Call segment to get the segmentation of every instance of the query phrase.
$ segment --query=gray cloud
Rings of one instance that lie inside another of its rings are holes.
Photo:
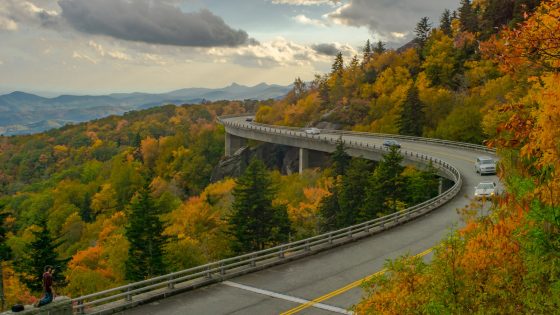
[[[204,47],[225,46],[232,47],[249,44],[257,44],[255,40],[250,38],[244,30],[235,30],[226,24],[223,19],[206,9],[195,12],[184,13],[170,1],[138,0],[134,1],[124,0],[60,0],[59,4],[62,9],[62,16],[72,27],[81,32],[91,34],[105,35],[124,40],[178,46]]]
[[[350,2],[338,8],[334,11],[328,14],[327,17],[339,24],[358,27],[365,26],[373,33],[384,37],[384,40],[397,41],[401,41],[409,39],[416,23],[424,16],[428,16],[432,21],[439,16],[444,9],[446,5],[450,5],[447,1],[439,0],[419,1],[415,0],[379,0],[375,1],[367,0],[351,0]],[[405,39],[405,34],[409,35]]]
[[[320,54],[328,56],[335,56],[338,54],[339,50],[336,46],[335,44],[329,43],[324,43],[320,44],[316,44],[311,46],[313,50]]]
[[[311,48],[317,53],[321,55],[328,56],[336,56],[340,52],[346,56],[350,56],[356,54],[354,48],[348,45],[342,45],[338,43],[321,43],[317,44],[311,45]]]

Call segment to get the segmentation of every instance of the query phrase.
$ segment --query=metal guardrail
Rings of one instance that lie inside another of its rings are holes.
[[[429,200],[401,211],[345,228],[263,250],[225,259],[199,266],[87,295],[72,299],[74,311],[79,314],[110,314],[140,304],[227,279],[239,275],[251,272],[306,256],[350,242],[385,230],[413,219],[439,207],[455,197],[460,191],[462,184],[462,176],[458,169],[444,161],[434,157],[418,153],[404,151],[403,154],[408,158],[423,163],[431,163],[435,167],[447,173],[455,182],[454,186],[440,195]],[[335,139],[302,133],[300,128],[297,133],[291,128],[281,128],[252,124],[248,125],[224,121],[218,118],[219,122],[227,126],[243,128],[271,134],[283,134],[289,137],[304,137],[335,144]],[[347,141],[345,146],[369,150],[387,150],[381,146],[371,145],[358,141]],[[472,149],[472,145],[464,144],[465,148]]]
[[[491,154],[495,154],[497,150],[481,145],[434,138],[427,138],[394,134],[375,133],[352,131],[329,129],[319,129],[324,133],[344,135],[350,135],[382,139],[396,139],[413,142],[420,142],[434,144],[439,144],[445,146],[450,146],[462,148],[466,148]],[[296,131],[299,132],[305,132],[306,127],[301,128],[299,127],[295,127],[271,125],[255,122],[251,122],[251,125],[272,128]],[[224,124],[223,119],[239,117],[253,117],[255,114],[249,114],[245,115],[230,115],[218,117],[217,120],[219,123]]]

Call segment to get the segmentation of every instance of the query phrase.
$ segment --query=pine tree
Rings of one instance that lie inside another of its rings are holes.
[[[378,55],[383,54],[386,50],[385,45],[386,44],[379,40],[373,49],[373,53]]]
[[[345,176],[342,179],[339,202],[339,206],[340,210],[337,216],[336,224],[337,228],[341,228],[356,224],[361,220],[360,211],[364,206],[365,195],[369,183],[366,174],[369,174],[371,170],[370,162],[364,159],[358,158],[351,161]]]
[[[233,192],[234,201],[232,207],[232,213],[229,219],[230,233],[234,239],[232,246],[235,252],[240,253],[250,252],[264,249],[269,246],[273,246],[288,240],[291,229],[286,206],[275,206],[271,203],[275,197],[276,190],[273,186],[272,180],[266,169],[265,165],[261,160],[253,159],[249,164],[243,175],[236,180],[236,186]]]
[[[362,65],[366,65],[369,61],[372,56],[372,46],[369,39],[368,39],[363,49],[363,56]]]
[[[351,161],[351,157],[346,153],[342,139],[343,138],[338,138],[336,148],[331,157],[332,164],[331,166],[334,182],[331,188],[329,189],[330,195],[322,199],[319,206],[319,210],[321,230],[328,231],[338,227],[338,221],[341,210],[339,201],[342,179],[345,175]]]
[[[335,150],[332,154],[331,157],[333,173],[334,177],[346,175],[345,174],[351,160],[351,157],[347,154],[345,150],[344,143],[340,137],[337,141]]]
[[[336,55],[334,63],[333,62],[332,68],[331,75],[335,75],[338,77],[342,77],[343,72],[344,68],[344,62],[343,57],[341,52],[337,52],[339,53]]]
[[[404,180],[401,174],[404,168],[400,164],[403,159],[398,148],[392,145],[389,152],[383,156],[383,158],[379,163],[370,180],[370,184],[366,193],[366,204],[363,210],[364,216],[371,218],[377,216],[381,213],[388,212],[384,210],[388,208],[389,212],[395,212],[397,209],[397,201],[403,198],[404,186]]]
[[[428,38],[430,33],[432,24],[429,22],[429,18],[427,17],[422,17],[418,23],[417,24],[415,30],[416,37],[415,38],[417,44],[419,45],[420,49],[423,49]]]
[[[339,179],[335,177],[333,185],[330,189],[330,195],[323,198],[320,202],[318,209],[320,220],[320,230],[324,232],[334,230],[338,226],[337,222],[340,211],[339,198]]]
[[[413,84],[408,91],[406,99],[403,106],[400,119],[398,123],[399,125],[399,133],[405,135],[417,136],[421,136],[424,122],[424,108],[423,104],[419,98],[419,92],[417,87]]]
[[[33,237],[33,241],[25,247],[25,251],[26,255],[17,260],[15,266],[17,271],[23,274],[22,281],[32,290],[38,292],[42,291],[42,276],[44,272],[44,267],[47,265],[53,266],[56,270],[52,279],[60,285],[64,279],[61,273],[66,269],[67,259],[59,259],[57,252],[57,247],[62,243],[51,236],[47,227],[47,220],[46,215],[42,215],[37,224],[38,230],[32,231]]]
[[[150,193],[149,186],[145,185],[133,198],[130,205],[130,214],[128,219],[129,223],[126,229],[125,234],[130,244],[128,252],[128,258],[125,264],[125,276],[127,280],[137,281],[146,279],[163,274],[166,270],[163,259],[164,251],[164,246],[167,240],[163,234],[164,226],[159,217],[160,211],[155,205]]]
[[[461,23],[461,31],[465,31],[474,33],[478,30],[478,26],[477,17],[472,7],[470,0],[461,0],[461,5],[459,9],[459,19]]]
[[[445,9],[440,18],[440,28],[443,33],[448,36],[452,36],[451,14],[449,9]]]

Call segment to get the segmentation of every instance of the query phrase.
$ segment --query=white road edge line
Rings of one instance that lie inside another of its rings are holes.
[[[228,281],[223,281],[222,284],[229,286],[264,295],[297,303],[304,304],[311,301],[299,298],[278,293],[266,290],[256,288],[241,284]],[[337,307],[320,303],[318,303],[311,306],[313,307],[333,312],[343,314],[349,315],[353,315],[353,312]]]

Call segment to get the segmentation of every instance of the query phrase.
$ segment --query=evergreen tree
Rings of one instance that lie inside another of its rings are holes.
[[[266,169],[265,165],[261,160],[253,159],[249,164],[243,175],[236,180],[236,186],[233,192],[234,201],[232,207],[232,213],[229,219],[230,230],[229,233],[234,237],[233,250],[238,253],[243,253],[261,250],[288,240],[291,229],[286,206],[275,206],[271,203],[275,197],[276,190],[273,186],[272,180]]]
[[[383,215],[388,207],[389,212],[395,212],[397,209],[397,201],[403,199],[404,186],[402,174],[404,167],[400,165],[403,159],[398,148],[393,145],[388,153],[384,155],[382,160],[379,163],[370,180],[370,184],[366,193],[366,203],[363,210],[364,217],[371,218],[378,216],[381,212]]]
[[[374,67],[368,66],[368,63],[371,59],[374,53],[374,48],[373,46],[368,39],[363,50],[363,62],[362,60],[363,80],[367,83],[374,83],[377,77],[377,73]]]
[[[430,33],[432,24],[429,22],[429,18],[427,17],[422,17],[418,23],[417,24],[415,30],[416,37],[415,38],[416,43],[418,44],[421,50],[423,49],[428,38]]]
[[[334,177],[346,175],[345,174],[351,160],[351,157],[346,153],[344,145],[342,138],[338,138],[335,151],[332,153],[331,157],[333,173]]]
[[[339,199],[339,178],[334,178],[333,186],[329,190],[331,194],[321,199],[318,209],[320,220],[320,230],[325,232],[328,231],[333,230],[338,226],[337,223],[338,216],[340,212]]]
[[[373,49],[373,53],[378,55],[383,54],[386,50],[385,45],[386,44],[379,40]]]
[[[472,7],[470,0],[461,0],[461,5],[459,9],[459,19],[461,23],[461,31],[465,31],[474,33],[478,30],[478,26],[477,17]]]
[[[343,57],[341,52],[337,52],[339,53],[336,55],[334,63],[333,62],[332,68],[331,75],[335,75],[338,77],[342,77],[344,69],[344,62]]]
[[[146,279],[163,274],[166,270],[163,259],[164,251],[164,246],[167,240],[163,234],[164,226],[159,217],[160,213],[153,200],[150,194],[149,186],[146,184],[133,198],[130,205],[130,212],[125,234],[130,244],[128,252],[128,258],[125,264],[125,276],[127,280],[137,281]]]
[[[16,261],[16,270],[23,274],[22,281],[32,290],[38,292],[42,291],[42,276],[44,272],[44,267],[47,265],[53,266],[56,270],[52,279],[60,284],[64,281],[62,274],[66,268],[67,260],[58,258],[57,249],[61,242],[51,236],[47,227],[47,220],[46,215],[42,214],[37,224],[38,230],[32,231],[33,237],[33,241],[25,247],[25,256]]]
[[[339,204],[340,211],[338,213],[336,222],[337,228],[341,228],[356,224],[361,220],[360,212],[364,205],[365,195],[369,183],[366,174],[371,173],[371,166],[370,162],[364,159],[358,158],[351,161],[345,176],[342,179],[340,191]]]
[[[452,27],[451,23],[452,23],[450,10],[449,9],[445,9],[440,18],[440,28],[442,32],[448,36],[452,36]]]
[[[399,133],[405,135],[417,136],[421,136],[424,122],[424,108],[423,104],[419,98],[419,93],[418,89],[416,85],[412,84],[408,91],[406,99],[403,106],[400,119],[398,123],[399,125]]]
[[[330,195],[322,199],[319,206],[319,211],[321,230],[328,231],[337,228],[338,226],[339,215],[341,211],[339,201],[342,179],[345,174],[350,164],[351,158],[346,152],[342,138],[338,138],[336,148],[331,156],[332,166],[331,164],[332,173],[334,180],[332,187],[329,189]]]
[[[362,65],[364,65],[368,63],[372,55],[372,46],[369,39],[368,39],[363,49],[363,56]]]

